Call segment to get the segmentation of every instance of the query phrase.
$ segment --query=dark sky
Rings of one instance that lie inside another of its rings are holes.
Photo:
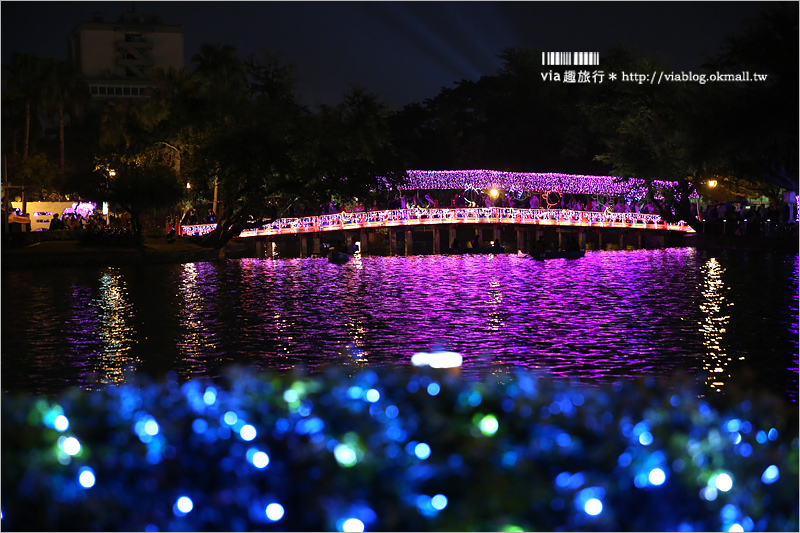
[[[305,105],[336,104],[351,85],[363,86],[396,108],[436,96],[442,87],[451,87],[455,81],[496,74],[502,63],[496,56],[506,46],[530,46],[543,51],[585,51],[602,53],[617,42],[630,44],[676,69],[696,69],[707,55],[718,53],[723,37],[739,30],[741,21],[766,6],[762,2],[197,2],[31,2],[3,1],[0,5],[2,60],[6,64],[14,51],[66,59],[69,35],[78,23],[89,20],[99,11],[107,21],[114,21],[133,5],[137,11],[159,15],[164,23],[184,26],[186,67],[203,42],[232,44],[243,57],[263,51],[280,54],[286,62],[297,66],[298,92]]]

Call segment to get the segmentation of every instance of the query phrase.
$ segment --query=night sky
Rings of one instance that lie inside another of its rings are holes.
[[[629,44],[676,69],[689,70],[703,64],[705,56],[717,54],[723,37],[739,31],[741,21],[766,6],[764,2],[285,2],[21,2],[3,1],[0,7],[2,62],[8,62],[13,51],[66,59],[69,34],[81,21],[89,21],[94,13],[101,13],[107,21],[114,21],[133,5],[138,12],[159,15],[164,23],[184,26],[186,67],[203,42],[233,45],[241,57],[265,51],[281,55],[285,62],[296,65],[297,90],[302,102],[312,108],[319,104],[335,105],[352,84],[368,89],[395,108],[434,97],[442,87],[452,87],[455,81],[496,74],[501,65],[497,54],[508,46],[529,46],[542,51],[594,51],[602,54],[616,42]]]

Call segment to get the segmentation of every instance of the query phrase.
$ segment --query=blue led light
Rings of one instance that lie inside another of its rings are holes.
[[[217,394],[215,387],[209,386],[206,390],[203,396],[203,401],[206,405],[211,406],[216,402]]]
[[[424,460],[431,456],[431,449],[429,445],[425,443],[418,443],[414,448],[414,453],[417,458]]]
[[[79,478],[78,476],[79,483],[85,490],[94,486],[96,482],[96,478],[94,472],[91,468],[87,467],[82,467],[79,471]]]
[[[347,393],[348,398],[355,400],[361,398],[363,394],[363,389],[358,386],[352,386],[348,388]]]
[[[733,433],[734,432],[738,432],[741,427],[741,420],[737,419],[734,418],[726,422],[724,426],[726,431]]]
[[[743,443],[738,447],[738,452],[741,456],[745,457],[749,457],[752,453],[752,446],[748,443]]]
[[[237,422],[238,418],[237,414],[236,413],[232,411],[228,411],[223,415],[222,419],[223,423],[229,425],[229,426],[233,425]]]
[[[742,526],[743,525],[737,524],[739,523],[734,523],[726,530],[729,532],[743,532],[744,530]]]
[[[385,412],[386,416],[390,419],[392,419],[396,418],[399,414],[399,410],[397,406],[393,405],[390,405],[386,407]]]
[[[62,432],[66,431],[70,425],[68,418],[62,414],[56,417],[53,421],[53,426],[57,431]]]
[[[718,495],[717,489],[711,486],[703,488],[700,492],[702,498],[708,501],[715,501]]]
[[[742,440],[742,436],[740,432],[735,432],[730,434],[730,438],[731,442],[735,445],[740,444]]]
[[[779,435],[777,429],[773,428],[771,428],[768,433],[768,439],[772,441],[775,441],[778,437]]]
[[[192,430],[197,434],[203,434],[208,428],[208,424],[206,420],[200,418],[193,420],[192,426]]]
[[[644,431],[639,435],[638,439],[639,443],[643,445],[644,446],[648,446],[653,443],[653,438],[652,434],[648,431]]]
[[[469,395],[468,399],[468,403],[472,406],[475,407],[479,406],[482,401],[482,397],[480,393],[478,391],[474,391]]]
[[[334,449],[334,456],[339,464],[345,467],[353,467],[358,461],[356,452],[352,448],[345,444],[337,444]]]
[[[618,465],[624,468],[630,465],[632,461],[632,457],[630,453],[626,452],[624,452],[619,456],[618,461]]]
[[[568,447],[570,444],[572,439],[571,438],[569,434],[565,433],[560,433],[557,437],[556,439],[557,443],[560,447]]]
[[[518,459],[517,453],[513,451],[509,451],[504,454],[502,461],[504,466],[510,467],[515,465]]]
[[[759,444],[764,444],[767,440],[767,434],[763,430],[759,430],[756,435],[756,439]]]
[[[266,506],[265,512],[268,519],[273,522],[279,521],[285,514],[285,510],[283,506],[278,503],[273,502]]]
[[[771,484],[778,480],[780,476],[779,468],[775,464],[768,466],[762,474],[761,481],[765,484]]]
[[[555,481],[556,485],[563,488],[568,486],[571,475],[567,472],[561,472],[556,476]]]
[[[427,386],[427,391],[429,395],[434,396],[438,395],[441,389],[440,385],[436,382],[432,382]]]
[[[720,519],[724,522],[732,522],[737,519],[739,513],[739,509],[735,504],[728,504],[724,505],[720,511]]]
[[[448,505],[448,500],[446,496],[442,494],[437,494],[431,498],[430,504],[435,510],[440,511],[444,509]]]
[[[241,438],[245,441],[252,441],[256,437],[257,433],[255,427],[251,425],[247,424],[240,429],[239,433]]]

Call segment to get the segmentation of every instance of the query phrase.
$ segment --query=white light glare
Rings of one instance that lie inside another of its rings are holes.
[[[595,516],[601,513],[603,509],[603,505],[601,501],[597,498],[593,498],[588,500],[585,504],[584,509],[586,513],[592,516]]]
[[[181,496],[176,502],[176,507],[180,512],[185,514],[190,512],[193,508],[193,502],[189,497],[185,496]]]
[[[350,518],[343,523],[342,528],[342,532],[352,532],[359,533],[364,531],[364,525],[362,521],[355,518]]]
[[[444,351],[430,353],[426,352],[420,352],[416,353],[412,356],[411,361],[414,366],[429,366],[433,368],[453,368],[462,366],[463,359],[462,355],[456,352]]]
[[[262,451],[259,451],[253,454],[252,461],[253,465],[257,468],[262,469],[268,465],[270,461],[268,454]]]
[[[726,473],[722,473],[717,476],[714,483],[717,489],[723,492],[727,492],[732,488],[733,482],[732,478]]]
[[[284,516],[285,512],[283,506],[278,503],[270,503],[266,508],[266,515],[269,520],[274,522],[280,520]]]
[[[658,486],[663,484],[666,478],[664,471],[660,468],[655,468],[649,472],[648,478],[649,482],[653,485]]]
[[[57,431],[62,432],[66,431],[69,427],[69,421],[67,417],[62,414],[57,416],[53,422],[53,426]]]
[[[96,478],[94,473],[92,469],[88,467],[84,467],[80,469],[79,478],[79,482],[82,487],[86,489],[90,488],[94,486],[96,482]]]
[[[247,424],[242,427],[240,431],[240,436],[243,440],[247,441],[251,441],[255,438],[257,433],[255,427],[251,425]]]
[[[81,448],[80,442],[74,437],[68,437],[63,443],[62,448],[64,452],[71,456],[73,456],[79,453]]]

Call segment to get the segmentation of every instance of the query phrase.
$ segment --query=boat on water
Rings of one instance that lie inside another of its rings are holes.
[[[329,262],[336,264],[345,264],[350,261],[351,256],[345,253],[333,251],[328,254]]]
[[[471,254],[499,254],[504,253],[505,250],[503,246],[491,246],[487,247],[478,247],[474,248],[470,247],[464,248],[448,248],[446,252],[448,254],[456,255]]]
[[[568,251],[531,251],[530,258],[540,260],[561,258],[566,259],[577,259],[585,256],[585,250],[570,250]]]

